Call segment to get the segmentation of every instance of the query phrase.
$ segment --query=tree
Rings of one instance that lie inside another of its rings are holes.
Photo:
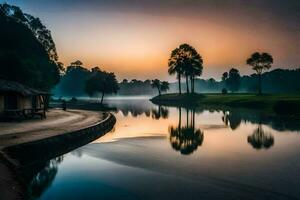
[[[66,69],[65,73],[62,77],[60,82],[57,88],[59,92],[63,94],[63,95],[72,96],[85,96],[85,83],[86,81],[89,77],[91,72],[83,66],[83,65],[82,61],[80,66],[78,62],[76,65],[76,61],[70,64]]]
[[[166,81],[161,81],[157,79],[153,80],[152,79],[151,84],[152,88],[157,88],[159,95],[160,96],[161,96],[161,92],[169,90],[169,83]]]
[[[224,72],[222,75],[222,81],[225,81],[228,77],[228,72]]]
[[[114,73],[110,73],[108,72],[102,71],[98,68],[94,68],[93,67],[91,76],[87,79],[85,86],[85,90],[88,95],[91,96],[92,96],[98,93],[101,93],[101,104],[103,103],[104,95],[107,94],[117,93],[117,92],[119,88],[118,83],[117,81]]]
[[[231,70],[230,68],[229,74],[227,79],[225,79],[225,81],[226,85],[231,92],[235,92],[239,90],[241,77],[238,70],[234,68],[232,68]]]
[[[252,66],[252,69],[255,70],[258,76],[258,87],[259,89],[258,93],[261,94],[262,94],[262,88],[261,84],[262,80],[261,81],[262,77],[261,76],[263,71],[266,70],[270,69],[273,62],[273,58],[270,54],[266,53],[261,53],[257,52],[253,54],[252,54],[250,58],[248,58],[246,62],[248,66],[249,65]]]
[[[128,82],[128,80],[127,79],[123,79],[122,83],[125,84],[129,83]]]
[[[152,80],[151,84],[152,88],[157,88],[159,95],[160,97],[161,95],[161,84],[160,80],[156,79],[154,80]]]
[[[169,67],[168,72],[171,76],[172,75],[176,74],[177,75],[179,90],[179,94],[181,94],[181,77],[183,72],[182,63],[182,58],[180,56],[180,52],[179,48],[177,48],[173,50],[169,59],[168,64]]]
[[[83,65],[83,63],[79,60],[75,60],[77,61],[71,62],[71,66],[78,67]]]
[[[18,82],[42,90],[48,91],[54,87],[60,80],[61,67],[57,64],[56,60],[52,58],[49,52],[48,46],[41,42],[40,38],[34,33],[28,23],[28,15],[23,13],[20,8],[6,4],[0,4],[0,25],[1,29],[0,34],[0,64],[1,68],[0,73],[0,77],[4,79]],[[52,40],[52,46],[54,49],[55,45]],[[50,32],[47,37],[51,37]]]
[[[46,50],[51,61],[56,62],[58,61],[58,57],[55,44],[53,40],[51,35],[51,31],[47,29],[45,25],[43,25],[39,18],[37,18],[29,14],[25,13],[23,13],[21,9],[19,7],[11,5],[4,3],[5,4],[0,4],[0,12],[5,16],[13,20],[14,21],[23,25],[30,29],[33,34],[40,43],[44,48]]]
[[[170,75],[177,73],[177,77],[179,82],[179,91],[181,95],[181,86],[180,79],[181,81],[181,76],[184,75],[186,79],[186,88],[188,94],[189,92],[189,81],[188,81],[190,78],[191,86],[191,92],[194,93],[194,81],[196,76],[200,76],[202,73],[203,65],[203,61],[201,57],[198,53],[193,47],[188,44],[182,44],[177,48],[172,51],[171,56],[169,60],[169,69],[168,71]]]
[[[166,81],[162,81],[164,82],[161,82],[160,88],[161,86],[161,91],[165,91],[169,90],[169,83]]]

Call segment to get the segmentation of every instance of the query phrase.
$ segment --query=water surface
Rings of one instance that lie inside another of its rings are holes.
[[[171,108],[154,105],[146,99],[130,99],[109,99],[107,102],[109,106],[117,108],[117,123],[113,131],[93,142],[69,153],[31,167],[24,170],[25,178],[30,186],[28,191],[33,199],[133,199],[296,199],[300,198],[299,186],[300,182],[300,130],[299,120],[293,117],[280,117],[245,109],[212,109],[208,110],[204,108]]]

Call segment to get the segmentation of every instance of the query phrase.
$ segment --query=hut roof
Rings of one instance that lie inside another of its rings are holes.
[[[4,80],[5,79],[0,79],[0,92],[14,92],[19,93],[24,96],[29,96],[36,95],[47,94],[49,93],[45,92],[31,88],[22,84],[16,82]]]

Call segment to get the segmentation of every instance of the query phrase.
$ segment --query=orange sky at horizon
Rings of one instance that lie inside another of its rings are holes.
[[[259,30],[254,30],[246,29],[242,24],[231,24],[224,26],[220,22],[215,24],[205,20],[191,19],[190,17],[182,18],[176,18],[165,16],[155,16],[124,14],[117,13],[107,18],[110,22],[102,24],[92,16],[88,16],[91,24],[101,24],[101,26],[87,26],[80,35],[72,34],[72,27],[70,31],[61,29],[60,34],[65,34],[64,41],[57,40],[58,52],[65,52],[59,54],[61,59],[66,65],[76,59],[80,60],[89,68],[97,66],[105,70],[112,71],[116,73],[119,80],[126,78],[134,78],[145,79],[158,77],[171,80],[167,73],[167,64],[171,51],[182,43],[188,43],[196,48],[204,60],[204,66],[203,75],[207,78],[211,76],[219,80],[222,73],[230,68],[235,67],[239,69],[242,73],[251,73],[251,68],[244,63],[250,54],[256,51],[263,51],[270,52],[274,57],[275,62],[274,67],[284,65],[286,54],[280,50],[290,48],[291,41],[287,37],[282,37],[280,31],[274,32],[267,39],[265,36],[266,28]],[[109,35],[110,39],[108,41],[106,35]],[[80,41],[78,45],[73,41]],[[126,20],[134,18],[134,20]],[[56,37],[56,33],[52,34]]]

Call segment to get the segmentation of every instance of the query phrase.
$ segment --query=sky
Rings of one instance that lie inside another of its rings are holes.
[[[273,68],[300,68],[300,0],[294,0],[163,0],[91,0],[87,1],[81,0],[6,0],[5,2],[19,6],[25,12],[40,18],[45,25],[51,30],[57,49],[60,61],[67,65],[74,60],[81,60],[87,68],[98,66],[105,70],[115,72],[119,81],[124,78],[149,79],[157,78],[165,80],[175,80],[175,77],[170,77],[167,72],[168,64],[168,59],[172,50],[184,42],[194,46],[204,60],[203,78],[214,78],[219,80],[223,72],[233,67],[239,69],[242,74],[253,74],[252,68],[245,64],[246,60],[255,51],[270,53],[274,58]]]

